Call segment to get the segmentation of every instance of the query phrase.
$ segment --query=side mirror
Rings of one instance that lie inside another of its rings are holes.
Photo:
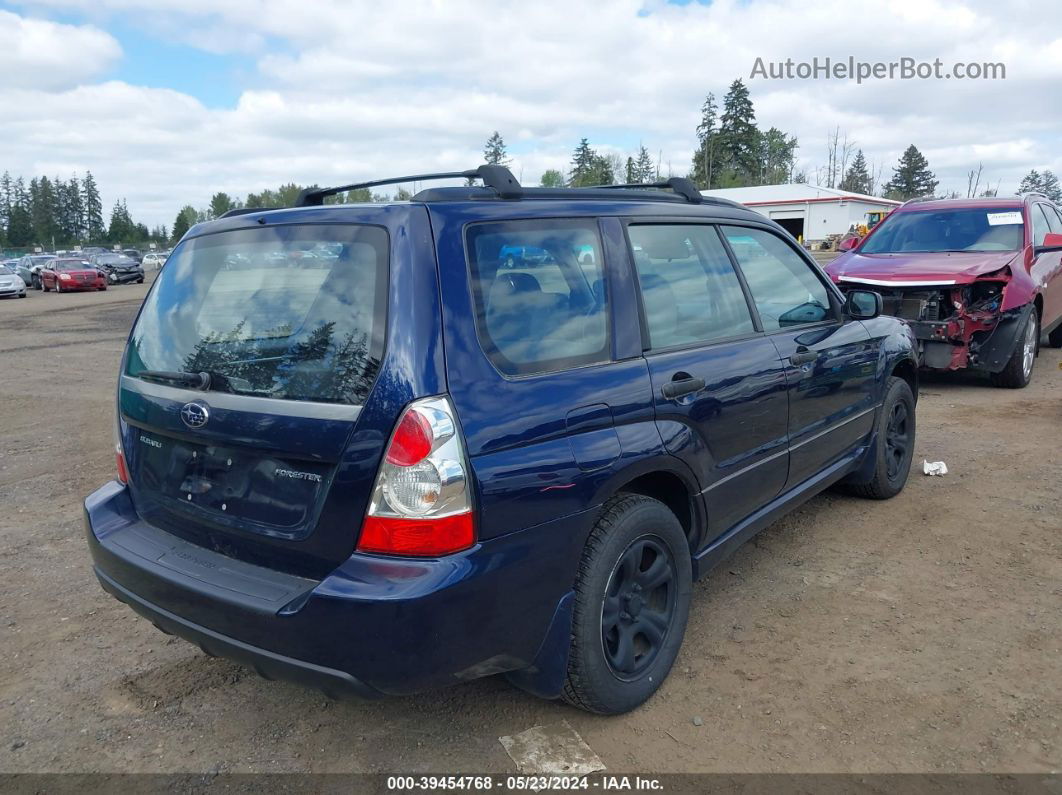
[[[1056,233],[1047,233],[1042,244],[1035,247],[1035,253],[1039,254],[1044,251],[1053,251],[1062,250],[1062,234]]]
[[[844,308],[846,314],[853,319],[866,320],[879,316],[883,310],[883,299],[879,293],[867,290],[852,290],[847,293]]]
[[[861,239],[857,237],[851,237],[843,240],[839,243],[838,250],[841,252],[845,252],[850,251],[857,247]]]

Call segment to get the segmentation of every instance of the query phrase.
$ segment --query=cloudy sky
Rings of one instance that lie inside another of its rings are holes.
[[[533,184],[547,167],[566,169],[572,148],[585,135],[597,149],[627,154],[642,142],[678,175],[686,173],[694,145],[699,106],[708,90],[721,97],[734,77],[747,79],[761,127],[776,126],[799,137],[798,160],[811,179],[826,160],[826,133],[839,125],[887,175],[904,148],[913,142],[926,154],[944,189],[966,191],[966,171],[983,161],[987,181],[1011,192],[1029,168],[1062,169],[1062,3],[902,0],[868,3],[767,0],[668,2],[662,0],[406,1],[367,3],[339,0],[0,0],[0,169],[25,176],[94,171],[107,205],[124,196],[136,220],[170,225],[181,204],[203,206],[218,189],[238,196],[289,181],[326,184],[399,173],[466,168],[479,163],[484,139],[497,128],[508,142],[517,175]],[[877,61],[901,59],[1005,63],[1006,80],[873,81],[748,79],[756,59],[808,61],[817,56]]]

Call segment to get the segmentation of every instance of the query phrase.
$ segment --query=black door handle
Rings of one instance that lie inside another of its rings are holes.
[[[818,358],[817,352],[808,349],[802,346],[795,351],[790,357],[791,363],[795,365],[801,365],[813,362]]]
[[[686,377],[666,383],[661,388],[662,395],[667,399],[672,399],[680,397],[703,390],[706,385],[705,380],[701,378]]]

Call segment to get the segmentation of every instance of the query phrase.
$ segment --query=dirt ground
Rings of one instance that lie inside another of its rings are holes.
[[[98,588],[82,536],[81,499],[112,476],[111,428],[116,371],[124,338],[146,287],[126,285],[100,294],[40,294],[0,303],[0,764],[3,772],[270,772],[503,772],[516,770],[497,738],[566,719],[612,771],[847,772],[1052,771],[1062,763],[1062,351],[1043,349],[1031,387],[1017,391],[996,390],[974,376],[925,379],[919,410],[916,465],[906,492],[890,502],[869,502],[830,492],[768,529],[697,587],[684,648],[670,678],[652,702],[626,717],[602,718],[532,698],[496,678],[403,700],[336,703],[294,685],[266,682],[250,672],[162,634]],[[944,460],[952,472],[942,479],[922,476],[921,459]]]

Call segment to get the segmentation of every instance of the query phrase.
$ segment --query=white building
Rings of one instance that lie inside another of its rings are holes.
[[[718,197],[736,201],[775,221],[797,238],[806,241],[820,241],[832,234],[845,234],[853,224],[863,223],[867,212],[891,210],[902,202],[854,193],[837,189],[794,183],[702,191],[705,196]]]

